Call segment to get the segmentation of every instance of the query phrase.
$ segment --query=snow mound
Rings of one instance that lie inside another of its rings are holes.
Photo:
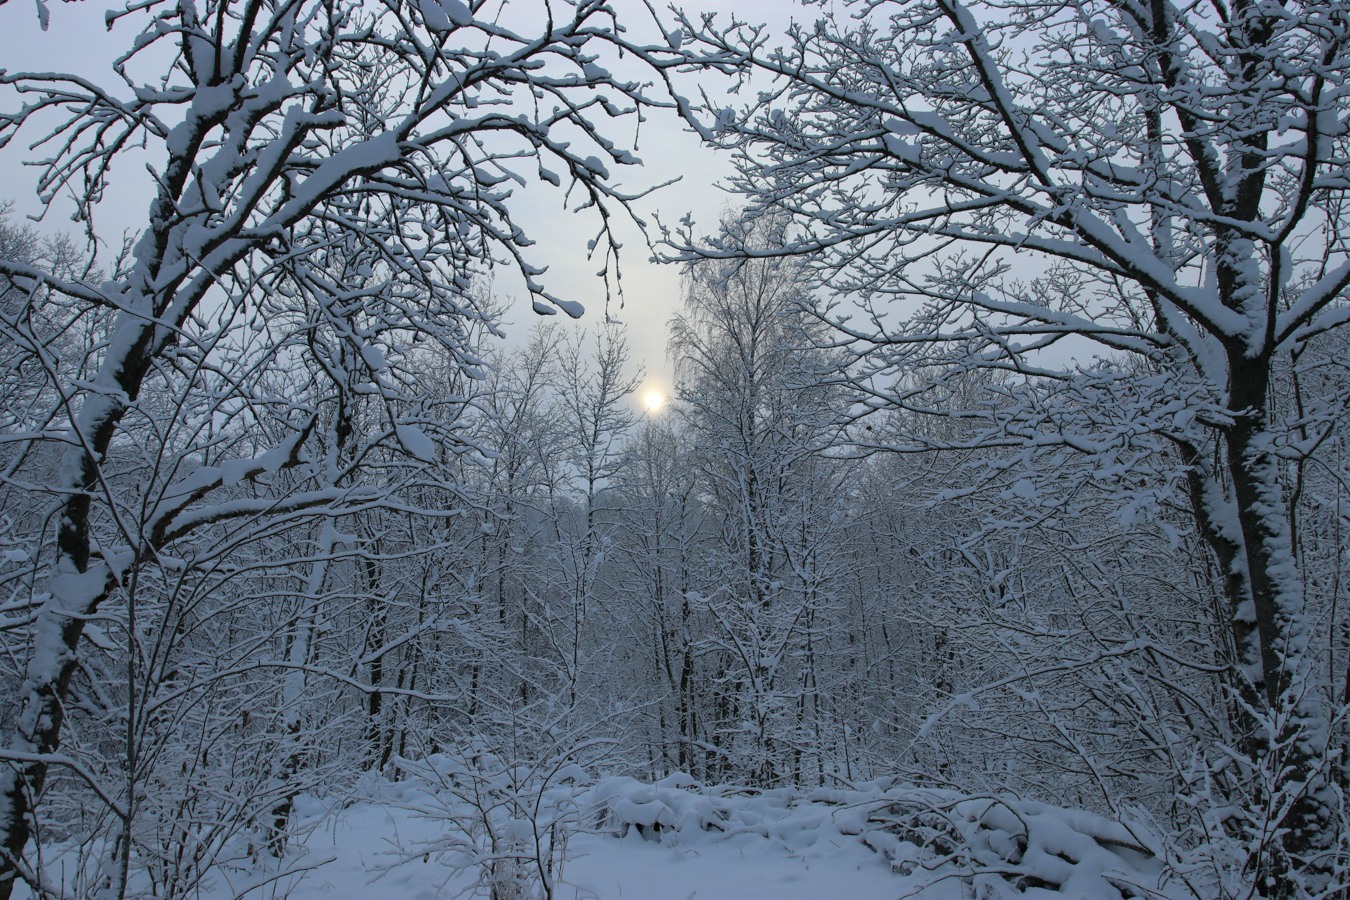
[[[1166,868],[1149,848],[1152,841],[1142,824],[1127,825],[1087,812],[1005,797],[975,797],[938,789],[873,785],[850,789],[756,790],[727,786],[702,787],[687,776],[678,775],[650,784],[619,776],[601,779],[586,797],[596,826],[620,838],[634,831],[646,839],[678,846],[721,842],[748,835],[778,843],[791,854],[821,842],[852,838],[884,857],[915,895],[944,882],[959,882],[979,896],[1065,896],[1123,900],[1127,898],[1187,896],[1182,884],[1169,884]]]

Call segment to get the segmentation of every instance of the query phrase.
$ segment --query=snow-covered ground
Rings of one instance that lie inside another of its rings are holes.
[[[701,786],[679,775],[653,785],[616,777],[526,791],[508,789],[501,778],[466,779],[465,768],[432,759],[420,772],[397,783],[369,777],[358,792],[366,799],[343,802],[302,797],[296,808],[299,820],[312,826],[285,862],[296,873],[282,877],[263,863],[218,869],[206,897],[374,898],[396,900],[486,895],[492,862],[483,823],[490,823],[502,847],[533,849],[536,834],[546,848],[551,835],[568,833],[560,867],[553,875],[556,898],[667,900],[737,898],[769,900],[1006,897],[1118,898],[1124,896],[1187,897],[1182,885],[1170,882],[1136,836],[1119,824],[1085,813],[1006,799],[963,797],[949,792],[877,785],[841,790],[751,792],[734,788]],[[527,863],[518,871],[518,885],[538,889],[538,875]],[[536,806],[514,804],[534,797],[544,801]]]
[[[687,841],[648,841],[634,829],[622,839],[605,834],[583,834],[572,837],[555,894],[557,898],[632,898],[636,900],[675,900],[729,898],[749,900],[894,899],[904,893],[906,880],[892,873],[888,861],[853,838],[838,835],[785,841],[744,834],[723,840]],[[287,884],[292,900],[342,897],[369,900],[426,900],[451,896],[472,885],[473,877],[455,871],[441,858],[415,859],[378,875],[373,871],[389,864],[397,843],[437,837],[434,823],[410,820],[405,811],[362,804],[349,808],[331,824],[308,837],[307,849],[314,858],[333,857],[333,861]],[[935,898],[962,896],[955,884],[950,891],[923,894]],[[222,883],[212,897],[229,897],[235,894]],[[236,891],[247,880],[232,878]]]

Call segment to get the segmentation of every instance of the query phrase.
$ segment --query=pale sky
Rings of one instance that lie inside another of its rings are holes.
[[[526,230],[538,243],[550,270],[542,279],[555,294],[585,303],[586,315],[576,324],[561,314],[548,319],[555,327],[570,328],[600,326],[607,314],[625,324],[634,359],[646,369],[647,379],[634,401],[636,406],[653,389],[668,395],[672,387],[666,355],[665,327],[679,301],[679,273],[675,267],[650,264],[649,252],[635,228],[627,229],[623,261],[624,307],[612,300],[607,311],[602,281],[594,275],[599,262],[586,259],[585,242],[594,234],[591,220],[561,211],[558,198],[521,199]],[[71,3],[49,0],[50,22],[47,32],[39,29],[34,0],[11,0],[0,7],[0,65],[11,71],[64,71],[84,75],[99,83],[120,86],[108,63],[127,48],[143,18],[129,17],[108,33],[104,26],[104,11],[125,4],[100,0]],[[673,117],[653,117],[643,125],[636,154],[644,161],[644,169],[612,169],[630,191],[681,176],[682,182],[657,192],[638,208],[645,218],[659,210],[663,220],[673,224],[688,212],[704,233],[715,230],[718,218],[735,200],[714,185],[730,171],[725,158],[707,149]],[[115,246],[124,230],[138,228],[144,221],[149,198],[138,164],[127,164],[118,172],[96,217],[101,238]],[[31,215],[41,210],[34,193],[33,173],[21,165],[34,132],[21,134],[21,145],[0,150],[0,199],[13,199],[20,214]],[[813,17],[816,10],[803,10],[797,0],[773,0],[757,4],[753,16],[783,28],[791,17]],[[509,338],[526,334],[538,319],[523,300],[514,304],[507,328]],[[682,5],[688,12],[727,10],[746,6],[729,0],[690,0]],[[70,207],[57,206],[39,228],[76,231],[65,219]],[[504,297],[525,296],[510,273],[503,273],[493,289]],[[621,120],[622,131],[608,136],[622,146],[633,125]],[[539,0],[513,0],[515,10],[528,9]],[[0,108],[10,108],[15,96],[0,94]],[[725,89],[719,82],[706,81],[710,95]],[[617,0],[615,7],[621,9],[635,0]],[[739,105],[740,98],[727,96],[727,105]]]

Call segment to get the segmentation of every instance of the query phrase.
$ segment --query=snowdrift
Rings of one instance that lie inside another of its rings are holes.
[[[1191,895],[1182,884],[1169,887],[1165,870],[1136,829],[1091,813],[1009,798],[975,797],[945,790],[888,785],[884,782],[847,789],[753,791],[732,786],[702,787],[686,776],[675,775],[651,785],[628,778],[605,778],[589,790],[587,801],[601,828],[619,837],[631,830],[650,840],[681,844],[713,842],[750,834],[781,845],[788,854],[816,844],[827,836],[852,837],[885,858],[898,878],[897,888],[916,894],[954,882],[982,897],[1011,895],[1122,898]]]

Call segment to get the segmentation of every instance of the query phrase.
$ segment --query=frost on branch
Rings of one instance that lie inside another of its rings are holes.
[[[740,21],[682,20],[689,37],[770,83],[759,102],[731,111],[712,101],[687,115],[702,134],[737,156],[731,187],[746,198],[748,218],[787,217],[792,225],[782,246],[768,250],[724,239],[702,243],[687,224],[669,235],[677,257],[733,259],[779,254],[805,258],[838,302],[830,317],[851,358],[842,377],[858,392],[860,414],[905,423],[863,447],[907,452],[1007,450],[990,477],[1034,469],[1056,453],[1082,456],[1100,484],[1147,480],[1147,469],[1163,461],[1216,572],[1224,603],[1213,615],[1227,677],[1227,732],[1207,751],[1216,770],[1243,760],[1231,797],[1255,817],[1247,822],[1252,877],[1321,891],[1337,883],[1339,814],[1342,686],[1317,655],[1339,641],[1325,617],[1338,607],[1333,587],[1311,589],[1297,545],[1289,484],[1342,416],[1327,396],[1281,408],[1277,385],[1317,342],[1345,325],[1350,259],[1345,243],[1347,125],[1350,121],[1350,9],[1344,2],[1197,6],[1092,2],[1063,4],[860,0],[791,30],[780,48]],[[1013,478],[1008,495],[1045,517],[1072,506],[1073,487],[1047,495],[1035,481]],[[1160,514],[1160,501],[1122,509],[1122,521]],[[1273,788],[1260,774],[1274,757],[1285,765]],[[1269,791],[1284,799],[1266,815]]]
[[[544,20],[516,19],[505,3],[417,0],[268,3],[150,0],[107,15],[111,35],[129,47],[108,78],[0,71],[11,107],[0,118],[0,145],[32,144],[43,202],[71,195],[92,239],[106,186],[130,168],[149,168],[149,201],[139,232],[122,257],[76,271],[3,252],[0,274],[32,310],[50,295],[70,314],[57,333],[86,341],[65,364],[20,315],[5,319],[5,339],[26,346],[25,369],[44,383],[29,393],[34,422],[4,477],[15,491],[48,491],[54,534],[33,532],[31,597],[17,608],[19,709],[7,742],[15,762],[0,771],[0,896],[8,897],[17,877],[36,878],[23,862],[50,762],[61,741],[72,678],[80,683],[82,641],[95,644],[110,670],[127,672],[127,694],[97,698],[107,721],[125,723],[127,747],[155,741],[156,728],[220,728],[222,707],[190,705],[258,665],[285,669],[274,732],[261,728],[243,700],[231,694],[242,735],[228,742],[254,758],[229,770],[263,778],[226,791],[272,816],[271,851],[283,853],[286,816],[307,763],[304,735],[317,724],[297,704],[314,681],[306,673],[337,567],[349,574],[358,551],[382,558],[350,520],[386,509],[445,518],[455,487],[442,452],[472,402],[486,338],[498,336],[495,310],[480,287],[498,266],[520,271],[537,310],[580,315],[580,303],[549,292],[526,229],[514,219],[515,191],[540,173],[595,222],[596,248],[607,276],[617,269],[619,247],[609,228],[636,195],[615,182],[638,159],[624,146],[629,125],[652,109],[672,105],[667,73],[693,61],[644,10],[654,43],[630,41],[609,5],[595,0],[557,7]],[[134,817],[169,815],[135,780],[152,776],[134,767],[94,790],[128,797],[98,813],[115,819],[91,890],[124,890],[131,858],[208,860],[221,841],[170,829],[196,848],[127,848],[147,832]],[[283,650],[205,635],[232,590],[279,595],[248,580],[267,570],[296,574],[299,587],[271,625]],[[187,641],[217,642],[223,676],[170,661]],[[140,716],[136,705],[161,688],[192,711],[179,720]],[[179,773],[184,791],[221,761],[207,752]],[[200,808],[200,819],[245,823],[250,816]],[[107,630],[87,625],[103,614],[119,624]],[[157,674],[136,695],[144,671]],[[195,874],[173,881],[187,891]]]

